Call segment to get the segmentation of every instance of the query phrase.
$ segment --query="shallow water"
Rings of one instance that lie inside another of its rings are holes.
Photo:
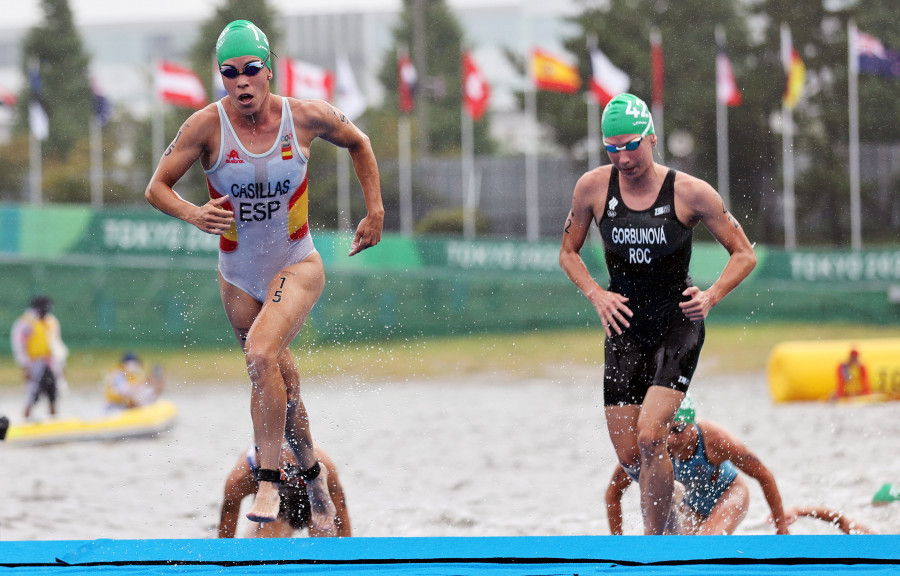
[[[380,384],[326,381],[311,382],[303,392],[317,441],[335,460],[347,495],[355,536],[456,536],[608,535],[604,501],[605,488],[615,463],[605,428],[598,374],[521,381],[488,374],[461,379]],[[222,489],[229,470],[250,443],[249,386],[242,382],[225,385],[169,385],[166,395],[179,406],[179,418],[172,430],[155,438],[24,447],[0,444],[0,539],[214,538]],[[739,436],[774,473],[786,504],[823,504],[840,510],[882,533],[900,533],[900,503],[877,507],[871,504],[872,495],[885,482],[900,482],[900,460],[896,457],[900,428],[900,402],[862,406],[815,404],[771,404],[762,373],[744,376],[696,378],[692,388],[700,417],[715,420]],[[767,507],[757,484],[751,480],[751,508],[738,534],[772,534]],[[96,389],[70,392],[60,403],[65,415],[95,412]],[[636,486],[624,498],[626,533],[640,532]],[[0,412],[15,417],[21,410],[21,395],[7,389],[0,394]],[[833,534],[836,530],[821,521],[801,520],[792,529],[798,534]]]

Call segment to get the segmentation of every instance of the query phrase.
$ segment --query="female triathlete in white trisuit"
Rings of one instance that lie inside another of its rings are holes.
[[[163,156],[145,194],[149,202],[161,211],[192,224],[206,232],[220,235],[219,286],[226,313],[244,351],[252,384],[251,411],[256,441],[260,449],[260,487],[248,518],[260,522],[274,521],[279,511],[278,481],[282,437],[287,439],[299,462],[309,489],[313,526],[327,531],[333,522],[334,508],[327,490],[327,472],[316,460],[307,416],[299,391],[299,374],[288,349],[324,288],[323,261],[312,245],[307,218],[306,164],[313,139],[319,137],[349,150],[366,201],[367,215],[358,225],[350,256],[380,242],[384,216],[377,164],[369,139],[339,111],[324,101],[286,98],[270,93],[272,55],[265,34],[249,21],[241,20],[230,23],[218,38],[216,53],[227,96],[190,116]],[[211,200],[200,207],[184,200],[172,188],[198,159],[206,170]]]

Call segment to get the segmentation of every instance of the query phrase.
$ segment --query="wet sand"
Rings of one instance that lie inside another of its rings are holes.
[[[605,487],[615,464],[612,449],[605,431],[599,371],[528,380],[493,374],[395,383],[319,380],[307,383],[304,395],[316,439],[336,461],[347,495],[356,536],[515,536],[608,534],[604,501]],[[228,472],[250,443],[249,385],[245,382],[181,385],[171,382],[165,395],[179,406],[179,419],[170,431],[154,438],[23,447],[0,444],[0,540],[40,540],[215,537],[221,493]],[[884,482],[900,483],[900,460],[896,457],[900,428],[900,403],[864,405],[772,404],[763,374],[703,377],[702,364],[692,388],[700,417],[715,420],[740,436],[774,473],[786,504],[823,504],[842,511],[881,533],[900,533],[900,503],[873,507],[871,497]],[[757,483],[751,480],[751,508],[737,534],[773,534],[766,520],[769,512]],[[64,415],[97,413],[100,392],[93,388],[71,391],[59,404]],[[626,534],[640,533],[636,486],[624,498]],[[0,390],[0,412],[15,418],[22,409],[19,389]],[[793,526],[797,534],[834,534],[837,530],[822,521],[802,520]]]

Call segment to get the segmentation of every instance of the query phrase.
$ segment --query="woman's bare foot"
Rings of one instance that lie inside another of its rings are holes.
[[[262,523],[271,522],[275,520],[279,512],[280,502],[280,496],[276,485],[271,482],[260,482],[258,490],[251,511],[247,514],[247,518],[252,521]]]
[[[311,513],[311,525],[317,530],[328,533],[336,530],[335,521],[336,509],[332,501],[328,487],[328,473],[326,468],[323,464],[320,468],[320,472],[316,478],[306,481],[307,491],[309,497]]]

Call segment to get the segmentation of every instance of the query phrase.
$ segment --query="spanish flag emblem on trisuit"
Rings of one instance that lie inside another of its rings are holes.
[[[293,158],[291,143],[292,135],[290,134],[282,136],[281,147],[282,160],[289,160]]]

